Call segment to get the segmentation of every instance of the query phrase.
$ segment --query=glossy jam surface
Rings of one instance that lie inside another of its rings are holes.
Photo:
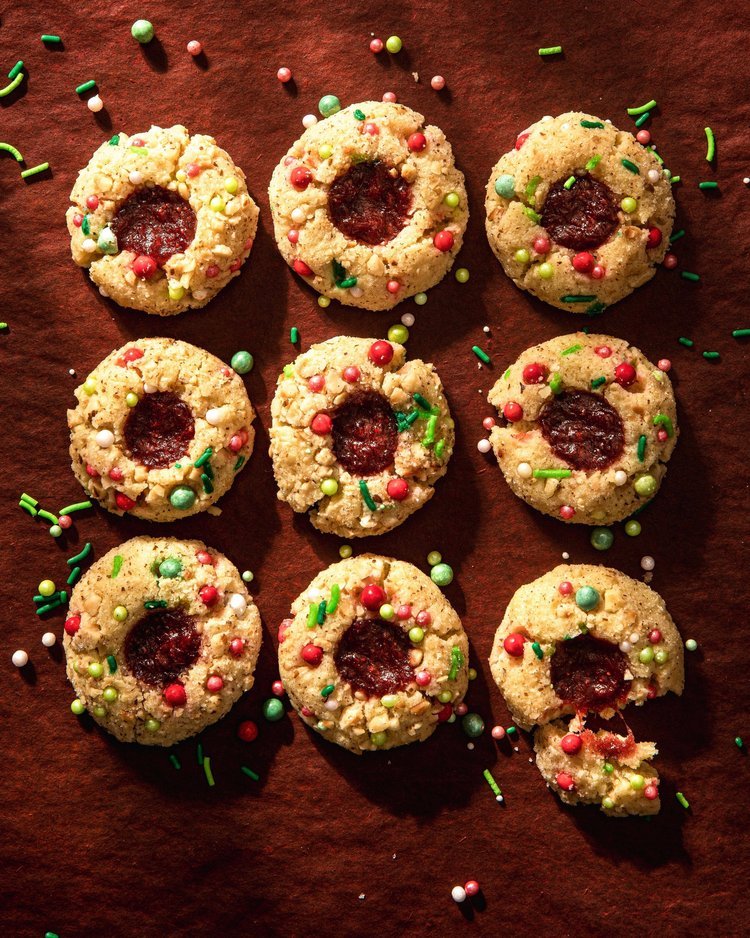
[[[173,254],[184,252],[194,239],[196,227],[196,216],[190,204],[175,192],[157,186],[137,190],[124,201],[109,225],[116,237],[119,251],[131,251],[137,255],[149,255],[161,268]]]
[[[373,476],[393,464],[398,438],[397,423],[389,402],[383,395],[373,390],[361,390],[350,394],[342,404],[332,412],[332,448],[337,460],[350,474],[358,476]]]
[[[372,697],[379,697],[403,689],[414,680],[414,671],[409,662],[411,643],[402,629],[379,618],[357,618],[342,636],[334,656],[334,660],[340,676],[351,685],[352,689],[361,691]]]
[[[593,711],[598,712],[605,709],[614,708],[627,696],[631,682],[625,678],[628,662],[626,655],[614,644],[587,634],[565,641],[558,642],[550,664],[551,683],[558,697],[579,712]]]
[[[587,175],[582,177],[569,189],[564,188],[565,179],[559,180],[550,187],[543,207],[541,223],[552,239],[558,244],[576,251],[595,249],[608,240],[618,227],[618,209],[612,192],[606,184]]]
[[[576,470],[601,470],[611,465],[623,453],[625,437],[623,423],[618,411],[601,396],[587,391],[572,390],[565,391],[549,400],[542,409],[539,416],[539,422],[542,434],[556,456]]]
[[[150,394],[145,394],[129,413],[124,426],[125,443],[133,459],[150,469],[167,467],[186,454],[195,433],[195,422],[191,411],[187,404],[172,392],[157,392]]]
[[[328,206],[330,217],[334,224],[346,237],[358,242],[370,245],[384,244],[393,239],[405,226],[412,201],[410,185],[399,175],[392,176],[390,167],[381,161],[355,163],[332,183],[329,189]]]
[[[124,645],[125,658],[128,668],[139,681],[152,686],[163,686],[175,681],[182,673],[196,661],[200,653],[201,637],[196,629],[193,617],[178,608],[168,609],[159,609],[149,612],[135,624],[126,637]]]

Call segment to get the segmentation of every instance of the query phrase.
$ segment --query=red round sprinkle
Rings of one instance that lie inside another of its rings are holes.
[[[674,269],[678,263],[678,259],[676,255],[672,253],[669,253],[665,255],[663,262],[663,266],[667,269]]]
[[[187,702],[187,694],[184,686],[180,682],[176,682],[167,686],[163,692],[163,697],[166,703],[173,707],[183,707]]]
[[[324,413],[317,413],[312,420],[310,426],[312,432],[317,435],[326,435],[330,433],[332,428],[332,420],[330,416]]]
[[[590,275],[593,279],[602,279],[605,275],[606,269],[601,265],[596,264],[591,270]]]
[[[468,706],[464,703],[460,703],[455,709],[456,715],[460,717],[465,715],[468,711]]]
[[[646,244],[648,249],[653,249],[658,247],[662,241],[662,231],[657,227],[650,227],[648,232]]]
[[[378,611],[382,605],[386,602],[387,596],[385,590],[377,584],[366,584],[362,591],[360,598],[363,605],[370,611]]]
[[[637,375],[636,369],[629,363],[623,362],[615,367],[615,381],[623,387],[628,387],[635,382]]]
[[[200,564],[205,565],[213,565],[213,560],[211,556],[207,551],[199,550],[196,554],[196,558]]]
[[[649,640],[653,644],[658,644],[662,639],[662,634],[660,630],[655,628],[650,631],[648,636]]]
[[[527,640],[525,636],[519,633],[511,633],[504,639],[503,646],[506,653],[513,657],[521,657],[523,654],[523,648],[524,644]]]
[[[80,627],[81,621],[81,615],[74,614],[67,618],[64,624],[64,629],[67,634],[71,636],[76,634]]]
[[[636,135],[636,140],[643,145],[647,145],[651,140],[651,134],[649,131],[644,129],[645,130],[639,130]]]
[[[572,263],[575,270],[582,273],[588,273],[594,267],[595,260],[592,254],[588,252],[581,252],[574,255]]]
[[[297,244],[299,239],[299,231],[295,229],[290,229],[287,234],[287,237],[290,243]]]
[[[282,83],[287,83],[292,78],[292,74],[291,70],[287,67],[280,67],[277,72],[277,79]]]
[[[237,730],[237,734],[240,739],[245,742],[253,742],[258,736],[258,727],[252,720],[247,720],[239,723]]]
[[[285,694],[285,689],[282,680],[277,680],[272,683],[272,691],[274,695],[280,697]]]
[[[564,505],[559,510],[559,514],[564,520],[568,520],[572,519],[575,514],[575,510],[572,506]]]
[[[647,699],[652,700],[650,699],[655,699],[658,694],[658,687],[654,684],[649,684],[647,691]]]
[[[572,791],[575,786],[574,780],[570,774],[563,772],[559,772],[556,777],[556,780],[558,787],[565,791]]]
[[[522,379],[525,384],[540,384],[544,383],[548,375],[548,369],[546,365],[539,363],[530,363],[524,367],[522,374]]]
[[[222,677],[218,675],[212,675],[207,678],[206,686],[209,692],[216,693],[222,689],[224,685],[224,682]]]
[[[293,623],[293,619],[289,618],[285,618],[280,622],[278,629],[277,637],[280,644],[284,642],[286,637],[286,633]]]
[[[156,261],[152,257],[145,255],[140,255],[134,259],[132,266],[133,272],[139,277],[143,279],[148,279],[153,276],[157,269]]]
[[[297,258],[293,262],[292,266],[295,272],[302,276],[312,276],[313,272],[311,268],[301,259]]]
[[[109,470],[108,477],[113,481],[118,482],[123,480],[124,476],[122,469],[118,467],[114,467]]]
[[[139,137],[131,139],[130,143],[132,146],[141,147],[145,146],[145,140]]]
[[[388,281],[386,287],[388,291],[392,294],[397,294],[401,286],[400,281],[393,279]]]
[[[422,687],[427,686],[432,680],[430,672],[423,670],[417,672],[415,679],[417,684]]]
[[[494,418],[490,416],[483,419],[482,424],[484,429],[489,431],[495,426],[496,422]]]
[[[245,644],[242,638],[237,637],[232,639],[229,646],[229,650],[231,654],[235,657],[239,657],[243,655],[244,651],[244,646]]]
[[[417,152],[424,150],[427,143],[425,135],[420,132],[415,132],[408,137],[407,144],[410,151]]]
[[[560,744],[563,751],[564,752],[569,755],[574,755],[578,753],[582,747],[582,741],[579,735],[572,733],[567,733],[561,740]]]
[[[396,615],[399,620],[406,620],[412,617],[412,610],[411,605],[407,604],[401,604],[396,609]]]
[[[348,383],[355,383],[359,380],[360,376],[360,369],[356,366],[347,366],[343,372],[343,376],[344,380]]]
[[[492,738],[496,740],[502,740],[506,735],[506,731],[501,725],[497,725],[492,728],[491,733]]]
[[[324,388],[325,384],[325,380],[324,376],[320,374],[316,374],[311,377],[308,382],[308,386],[311,391],[315,392],[319,392]]]
[[[389,481],[387,485],[387,493],[390,498],[398,502],[403,501],[407,496],[409,492],[409,486],[405,479],[400,478],[396,478]]]
[[[235,433],[230,439],[228,445],[229,449],[233,452],[236,453],[240,451],[244,445],[243,440],[241,435]]]
[[[423,610],[418,613],[416,617],[417,624],[422,627],[426,627],[430,625],[432,621],[431,613],[427,610]]]
[[[436,233],[433,239],[434,246],[441,252],[448,252],[454,247],[454,236],[449,230],[445,229]]]
[[[657,439],[661,442],[665,442],[668,438],[668,433],[663,429],[659,429],[657,433]]]
[[[94,211],[98,208],[99,204],[99,198],[95,195],[91,195],[86,198],[86,205],[89,210]]]
[[[137,347],[131,347],[126,350],[121,357],[120,362],[129,363],[138,360],[144,356],[144,351]]]
[[[117,508],[123,511],[128,511],[135,507],[136,502],[125,494],[121,492],[117,492],[115,495],[115,501]]]
[[[545,255],[550,252],[551,244],[550,239],[545,236],[540,236],[535,238],[533,244],[533,248],[535,252],[541,255]]]
[[[73,224],[77,227],[81,227],[83,220],[83,216],[79,214],[75,214],[73,217]]]
[[[370,51],[377,54],[381,52],[384,48],[384,44],[382,40],[378,38],[373,38],[369,45]]]
[[[569,595],[573,592],[573,588],[572,584],[568,581],[564,581],[559,584],[558,589],[561,595]]]
[[[612,349],[606,345],[601,346],[597,346],[594,350],[597,355],[603,359],[609,358],[612,354]]]
[[[465,883],[464,888],[467,896],[471,897],[475,896],[479,893],[480,889],[479,883],[474,880],[470,880]]]
[[[530,135],[529,131],[519,134],[517,138],[516,137],[515,148],[516,150],[520,150]]]
[[[521,420],[523,416],[523,410],[520,404],[514,401],[507,402],[503,409],[503,414],[506,419],[511,422],[517,422]]]
[[[368,357],[373,363],[382,367],[390,363],[393,357],[394,351],[392,346],[389,342],[382,340],[378,340],[372,344],[368,352]]]
[[[438,713],[438,722],[445,722],[450,718],[453,713],[452,705],[448,702]]]
[[[373,136],[379,134],[379,128],[376,122],[368,121],[363,124],[362,132]]]
[[[304,661],[311,666],[316,667],[321,663],[324,653],[322,648],[312,643],[308,643],[301,649],[301,656]]]
[[[643,791],[644,797],[650,800],[655,800],[659,796],[658,787],[654,784],[649,784],[645,786]]]
[[[302,706],[300,710],[300,714],[302,717],[309,718],[314,716],[314,712],[306,706]]]
[[[68,515],[64,515],[59,517],[58,524],[61,528],[66,529],[72,527],[73,523],[73,519]]]
[[[297,166],[290,172],[290,182],[296,189],[302,191],[306,189],[312,181],[313,176],[310,170],[304,166]]]
[[[197,163],[191,162],[186,165],[186,172],[189,178],[193,178],[199,175],[201,168]]]
[[[394,92],[385,92],[382,97],[382,101],[390,103],[396,103],[397,97]]]
[[[216,265],[212,264],[207,267],[205,272],[207,277],[212,279],[216,277],[220,272],[220,268]]]
[[[657,363],[657,367],[664,372],[668,372],[671,370],[672,364],[669,359],[660,359]]]
[[[230,263],[228,268],[230,272],[234,272],[238,271],[241,267],[243,262],[241,258],[238,258]]]
[[[219,591],[212,585],[205,585],[199,589],[199,596],[202,602],[208,607],[213,606],[217,601],[219,597]]]

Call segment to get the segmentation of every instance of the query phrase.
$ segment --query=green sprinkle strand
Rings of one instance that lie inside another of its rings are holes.
[[[690,806],[688,801],[682,792],[676,792],[676,799],[683,808],[687,810]]]
[[[493,793],[498,801],[502,802],[503,798],[501,790],[491,772],[489,769],[483,770],[483,775]]]
[[[157,599],[159,600],[148,600],[144,601],[144,607],[149,610],[157,609],[162,608],[166,608],[168,604],[166,600]]]
[[[92,547],[91,542],[86,542],[86,543],[80,552],[66,561],[69,566],[74,566],[80,561],[84,559],[88,556],[91,551]]]
[[[21,174],[21,178],[26,179],[41,173],[49,169],[49,162],[44,162],[35,166],[22,171]]]
[[[607,380],[605,376],[601,376],[591,380],[591,385],[592,391],[600,387],[605,384]]]
[[[704,351],[702,354],[705,359],[710,360],[716,360],[720,359],[720,353],[717,351]]]
[[[42,34],[41,37],[41,41],[47,43],[52,43],[57,44],[63,42],[60,36],[48,34]]]
[[[652,420],[654,426],[662,426],[667,434],[668,438],[672,438],[674,435],[674,428],[671,419],[666,415],[662,413],[657,413]]]
[[[706,161],[710,163],[714,159],[715,153],[715,139],[713,131],[710,127],[705,127],[705,132],[707,143]]]
[[[73,586],[81,576],[81,566],[75,566],[71,571],[66,581],[67,585]]]
[[[114,557],[112,571],[110,575],[112,579],[116,578],[120,571],[123,563],[123,556],[118,554]]]
[[[0,150],[10,153],[18,163],[23,162],[23,157],[21,153],[16,148],[9,144],[0,142]]]
[[[640,115],[635,122],[635,126],[639,128],[643,126],[650,118],[650,112],[647,111]]]
[[[698,188],[701,190],[714,190],[719,188],[718,182],[714,181],[702,181],[698,183]]]
[[[108,145],[115,146],[119,145],[120,135],[116,134],[108,141]]]
[[[194,467],[199,468],[208,463],[212,456],[214,452],[212,447],[207,447],[194,463]]]
[[[451,664],[448,677],[449,681],[455,681],[459,670],[463,665],[465,661],[464,655],[458,647],[454,646],[451,651]]]
[[[476,356],[480,361],[487,365],[491,364],[491,359],[481,347],[474,345],[471,350]]]
[[[652,145],[651,147],[646,147],[647,151],[655,158],[660,165],[664,166],[664,160],[655,149]]]
[[[213,787],[215,784],[215,782],[211,768],[210,757],[206,756],[203,760],[203,765],[204,771],[209,787]]]
[[[657,101],[653,99],[643,105],[636,107],[627,108],[627,114],[631,116],[637,116],[651,110],[657,106]]]
[[[214,490],[214,486],[211,477],[205,472],[201,474],[201,479],[203,486],[205,494],[212,494]]]
[[[58,600],[46,604],[37,608],[35,613],[39,616],[43,615],[63,605],[62,601],[58,599]]]
[[[741,338],[750,337],[750,328],[739,328],[732,331],[732,336],[735,338]]]
[[[514,735],[517,731],[515,726],[509,726],[506,731],[507,735]]]
[[[248,767],[243,765],[241,768],[242,773],[248,777],[255,781],[259,781],[260,776],[258,774]]]
[[[19,60],[11,69],[8,74],[8,79],[12,80],[16,77],[21,70],[23,68],[24,64],[23,60]]]
[[[434,453],[437,458],[441,459],[444,451],[445,445],[445,439],[441,439],[437,441],[434,447]]]
[[[135,153],[141,155],[148,155],[148,148],[140,146],[131,146],[127,149],[132,153]]]
[[[307,628],[311,629],[315,627],[317,620],[317,615],[318,609],[317,605],[314,604],[309,607],[307,619]]]
[[[298,343],[300,339],[300,335],[298,327],[295,326],[290,329],[290,342],[294,345]]]
[[[601,160],[602,159],[601,155],[595,155],[590,159],[589,159],[585,165],[585,169],[588,171],[594,170]]]
[[[559,297],[561,302],[575,304],[592,302],[597,299],[595,295],[576,295],[570,294]]]
[[[5,97],[11,94],[21,83],[26,74],[20,71],[10,83],[0,90],[0,97]]]
[[[554,395],[558,395],[562,389],[563,381],[561,374],[555,372],[551,377],[549,384],[550,389]]]
[[[564,188],[567,190],[570,190],[576,182],[576,178],[575,175],[570,175],[572,176],[568,177],[564,184]]]
[[[686,271],[681,271],[681,277],[692,282],[696,282],[700,280],[700,276],[694,272]]]
[[[585,311],[587,316],[592,317],[600,315],[607,309],[606,305],[600,301],[596,301],[596,302],[590,305]],[[586,332],[588,327],[584,331]]]
[[[28,504],[33,507],[35,507],[40,503],[35,499],[23,492],[20,497],[21,502],[24,502]]]
[[[90,227],[89,214],[85,212],[81,225],[81,229],[84,234],[89,235],[90,233]]]
[[[38,516],[43,519],[48,521],[53,524],[58,524],[58,519],[53,513],[49,512],[44,509],[38,509]]]
[[[371,496],[366,480],[360,480],[359,485],[361,496],[370,511],[377,511],[377,506]]]
[[[531,645],[532,650],[538,659],[541,660],[544,658],[544,653],[539,642],[534,641]]]
[[[537,224],[541,223],[541,216],[531,208],[528,206],[524,206],[523,209],[524,214],[533,222]]]
[[[198,764],[202,766],[204,761],[203,748],[201,743],[198,743],[196,752],[197,760]]]
[[[538,48],[538,55],[543,57],[552,55],[561,54],[563,50],[563,46],[559,45],[557,46]]]
[[[595,121],[581,120],[580,123],[581,126],[588,129],[604,129],[604,124],[599,121]]]
[[[321,691],[321,697],[326,698],[330,696],[333,692],[336,685],[330,684],[324,687]]]
[[[416,391],[412,396],[416,403],[426,411],[431,411],[431,406],[427,399]]]
[[[33,517],[36,517],[37,511],[31,504],[21,499],[18,504],[24,510]]]
[[[673,185],[681,181],[681,176],[679,175],[675,175],[677,176],[672,176],[670,179],[670,183]]]
[[[112,655],[108,655],[106,659],[108,666],[110,675],[117,672],[117,663],[116,658]]]
[[[678,340],[680,344],[691,349],[694,345],[694,341],[688,338],[684,337],[680,337]]]
[[[561,356],[567,356],[574,353],[581,351],[582,347],[579,343],[575,345],[571,346],[561,352]]]
[[[72,504],[65,507],[58,512],[60,516],[68,515],[78,511],[87,509],[93,507],[93,503],[89,500],[88,500]]]
[[[734,740],[735,744],[739,749],[743,749],[744,747],[744,742],[742,738],[743,737],[737,736]]]
[[[75,89],[75,94],[81,94],[90,90],[96,86],[96,81],[92,79],[86,81],[79,85]]]
[[[171,763],[176,770],[181,770],[181,765],[179,760],[175,754],[170,754],[169,759]]]
[[[633,162],[627,159],[621,159],[621,164],[629,171],[634,174],[640,174],[640,170],[638,166]]]
[[[316,622],[319,625],[323,625],[325,621],[327,614],[327,604],[326,600],[322,600],[317,607]]]
[[[407,414],[402,412],[393,411],[397,422],[398,432],[405,432],[420,416],[419,410],[416,409]]]
[[[428,418],[425,434],[422,439],[421,444],[423,447],[428,448],[434,443],[438,416],[433,415]]]
[[[685,229],[680,229],[680,230],[672,234],[670,238],[670,244],[673,243],[685,235]]]
[[[537,188],[539,184],[542,180],[541,176],[537,175],[532,178],[527,185],[525,189],[525,194],[527,199],[531,200],[534,196]]]
[[[568,469],[534,469],[533,474],[534,478],[545,479],[549,478],[558,479],[569,478],[572,474],[572,470]]]
[[[640,462],[644,462],[647,442],[647,437],[644,435],[640,435],[637,446],[637,457]]]
[[[331,589],[331,593],[327,608],[327,612],[329,615],[335,612],[338,607],[340,599],[340,584],[334,583]]]
[[[241,455],[237,460],[232,470],[236,473],[243,465],[245,461],[246,457]]]

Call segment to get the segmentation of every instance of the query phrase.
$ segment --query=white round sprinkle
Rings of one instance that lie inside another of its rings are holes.
[[[222,422],[223,414],[223,408],[211,408],[206,413],[205,418],[208,424],[212,426],[218,426]]]
[[[108,448],[112,446],[115,438],[113,432],[107,429],[102,429],[96,435],[96,441],[99,446],[103,448]]]
[[[638,643],[640,639],[640,634],[636,632],[632,632],[629,638],[630,643],[634,645]]]
[[[326,710],[333,711],[337,710],[339,706],[339,701],[335,700],[329,698],[324,705]]]
[[[472,750],[474,750],[475,746],[475,744],[471,742],[470,742],[468,743],[467,744],[467,749],[471,751]]]
[[[653,557],[647,555],[642,557],[640,562],[641,568],[645,571],[652,571],[655,567],[655,561]]]
[[[451,892],[452,899],[457,903],[461,903],[466,900],[467,896],[465,889],[462,886],[458,885],[454,886]]]
[[[491,444],[489,440],[485,438],[478,440],[477,446],[477,450],[481,453],[486,454],[491,450]]]
[[[76,376],[76,372],[74,368],[73,370],[72,368],[68,370],[68,372],[71,377],[75,377]]]
[[[562,559],[566,560],[570,559],[570,554],[566,551],[562,553]]]
[[[351,287],[349,291],[351,296],[357,298],[361,297],[363,295],[363,291],[360,287],[356,286]]]
[[[743,179],[743,183],[747,185],[750,184],[750,177],[744,177]]]
[[[562,124],[561,127],[562,130],[565,131],[569,130],[570,126],[570,124],[566,122],[567,123]]]
[[[53,647],[56,643],[57,639],[55,633],[51,632],[47,632],[43,634],[41,641],[44,647],[48,648]]]
[[[244,596],[239,593],[232,593],[229,599],[229,605],[236,614],[242,614],[245,610],[247,606],[247,602]]]
[[[144,383],[143,388],[144,393],[149,394],[153,394],[158,390],[157,386],[148,383]]]
[[[82,243],[82,248],[85,252],[90,253],[94,252],[96,249],[96,242],[90,238],[86,238]]]
[[[415,316],[411,313],[404,313],[401,318],[402,324],[408,327],[412,327],[415,322]]]
[[[87,100],[87,106],[90,111],[95,113],[100,111],[104,108],[104,103],[99,95],[95,95]]]
[[[626,472],[622,470],[616,470],[614,477],[615,485],[620,486],[626,484],[628,477]]]
[[[291,214],[292,221],[298,224],[305,222],[306,218],[306,213],[303,209],[298,207],[294,209]]]
[[[318,118],[313,114],[306,114],[302,119],[303,126],[308,129],[318,123]]]
[[[27,652],[23,650],[19,649],[13,653],[12,658],[12,664],[18,668],[23,668],[28,662],[29,658]]]
[[[483,325],[483,332],[486,333],[490,333],[490,331],[491,331],[489,326],[485,325],[484,327]]]
[[[532,468],[530,464],[526,462],[520,462],[517,467],[517,473],[520,478],[524,479],[528,479],[532,477],[533,472]]]
[[[143,174],[139,171],[134,170],[129,173],[129,181],[134,185],[140,185],[143,181]]]
[[[653,184],[659,181],[660,177],[660,172],[655,169],[650,169],[647,174],[648,181]]]
[[[630,642],[626,641],[620,642],[619,649],[620,651],[626,654],[628,654],[632,649]]]

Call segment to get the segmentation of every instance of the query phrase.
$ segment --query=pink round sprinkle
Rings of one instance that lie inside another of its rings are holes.
[[[415,679],[418,685],[421,686],[427,686],[431,680],[431,676],[429,672],[424,670],[417,672]]]
[[[398,293],[401,286],[400,282],[396,279],[387,281],[387,289],[389,293],[394,294]]]
[[[284,695],[285,691],[283,683],[281,680],[277,680],[272,683],[272,691],[274,695],[280,697]]]
[[[189,178],[193,178],[197,176],[200,172],[200,166],[197,164],[192,162],[187,164],[186,168],[186,172]]]
[[[497,725],[492,728],[491,733],[492,738],[496,740],[502,740],[506,735],[506,731],[501,725]]]
[[[207,267],[205,273],[208,278],[214,278],[219,274],[220,270],[218,266],[212,264]]]
[[[394,92],[385,92],[382,97],[382,101],[390,103],[396,103],[397,97]]]
[[[208,690],[213,693],[217,692],[221,690],[224,684],[223,679],[218,675],[212,675],[208,677],[206,685]]]
[[[73,518],[67,515],[59,516],[58,524],[62,529],[67,529],[71,527],[73,523]]]
[[[573,592],[573,588],[572,584],[568,581],[562,581],[558,587],[558,591],[563,595],[569,595]]]
[[[678,265],[678,260],[676,255],[672,253],[667,253],[664,258],[663,262],[663,266],[667,269],[673,269]]]
[[[660,429],[657,433],[657,438],[660,442],[664,442],[668,439],[668,435],[665,429]]]
[[[348,383],[355,383],[359,380],[360,374],[360,369],[356,366],[349,366],[344,369],[343,376],[344,380]]]
[[[601,265],[597,264],[591,269],[590,274],[591,278],[596,279],[602,279],[605,274],[605,268]]]
[[[299,231],[295,229],[289,229],[287,236],[290,243],[294,244],[298,243],[299,237]]]
[[[644,789],[644,797],[650,800],[655,800],[658,796],[658,787],[653,783],[647,785]]]
[[[540,236],[535,238],[533,244],[533,248],[535,252],[541,255],[545,255],[550,252],[551,243],[549,238],[545,236]]]
[[[432,88],[438,92],[444,88],[446,83],[444,77],[440,75],[437,75],[432,78],[430,83]]]
[[[494,418],[490,416],[483,419],[482,424],[484,429],[489,431],[495,426],[496,422]]]
[[[73,218],[73,222],[76,227],[81,227],[83,220],[83,216],[79,214],[75,214]]]
[[[468,711],[468,707],[464,702],[455,707],[455,712],[458,717],[465,715]]]
[[[286,67],[280,67],[277,72],[277,79],[282,83],[286,83],[292,79],[292,73],[290,69]]]
[[[412,617],[412,610],[410,605],[406,604],[402,604],[397,607],[396,611],[396,615],[399,620],[406,620]]]
[[[575,514],[575,509],[571,506],[565,505],[560,508],[559,513],[561,517],[565,520],[570,520]]]
[[[203,50],[202,44],[196,40],[190,40],[187,45],[187,50],[190,55],[195,57],[201,54]]]
[[[86,205],[89,210],[94,211],[98,208],[99,202],[99,198],[95,195],[91,195],[86,198]]]
[[[654,644],[658,644],[662,639],[662,634],[659,629],[653,628],[649,633],[648,637],[650,643]]]
[[[378,38],[373,38],[369,45],[370,51],[376,54],[381,52],[384,48],[384,44],[382,40]]]
[[[651,140],[651,133],[647,130],[640,130],[636,135],[636,140],[644,146],[648,144]]]
[[[595,347],[594,352],[600,357],[604,359],[608,358],[612,355],[612,351],[611,347],[606,345]]]
[[[309,389],[314,392],[319,392],[324,388],[325,384],[325,380],[324,376],[320,374],[316,374],[309,379],[308,384]]]
[[[416,620],[419,626],[424,627],[429,626],[432,620],[430,611],[424,610],[417,613]]]
[[[366,121],[363,126],[363,132],[370,135],[374,136],[379,134],[379,129],[376,123],[370,121]]]
[[[672,366],[671,360],[665,358],[658,361],[657,366],[661,371],[665,372],[669,372]]]

